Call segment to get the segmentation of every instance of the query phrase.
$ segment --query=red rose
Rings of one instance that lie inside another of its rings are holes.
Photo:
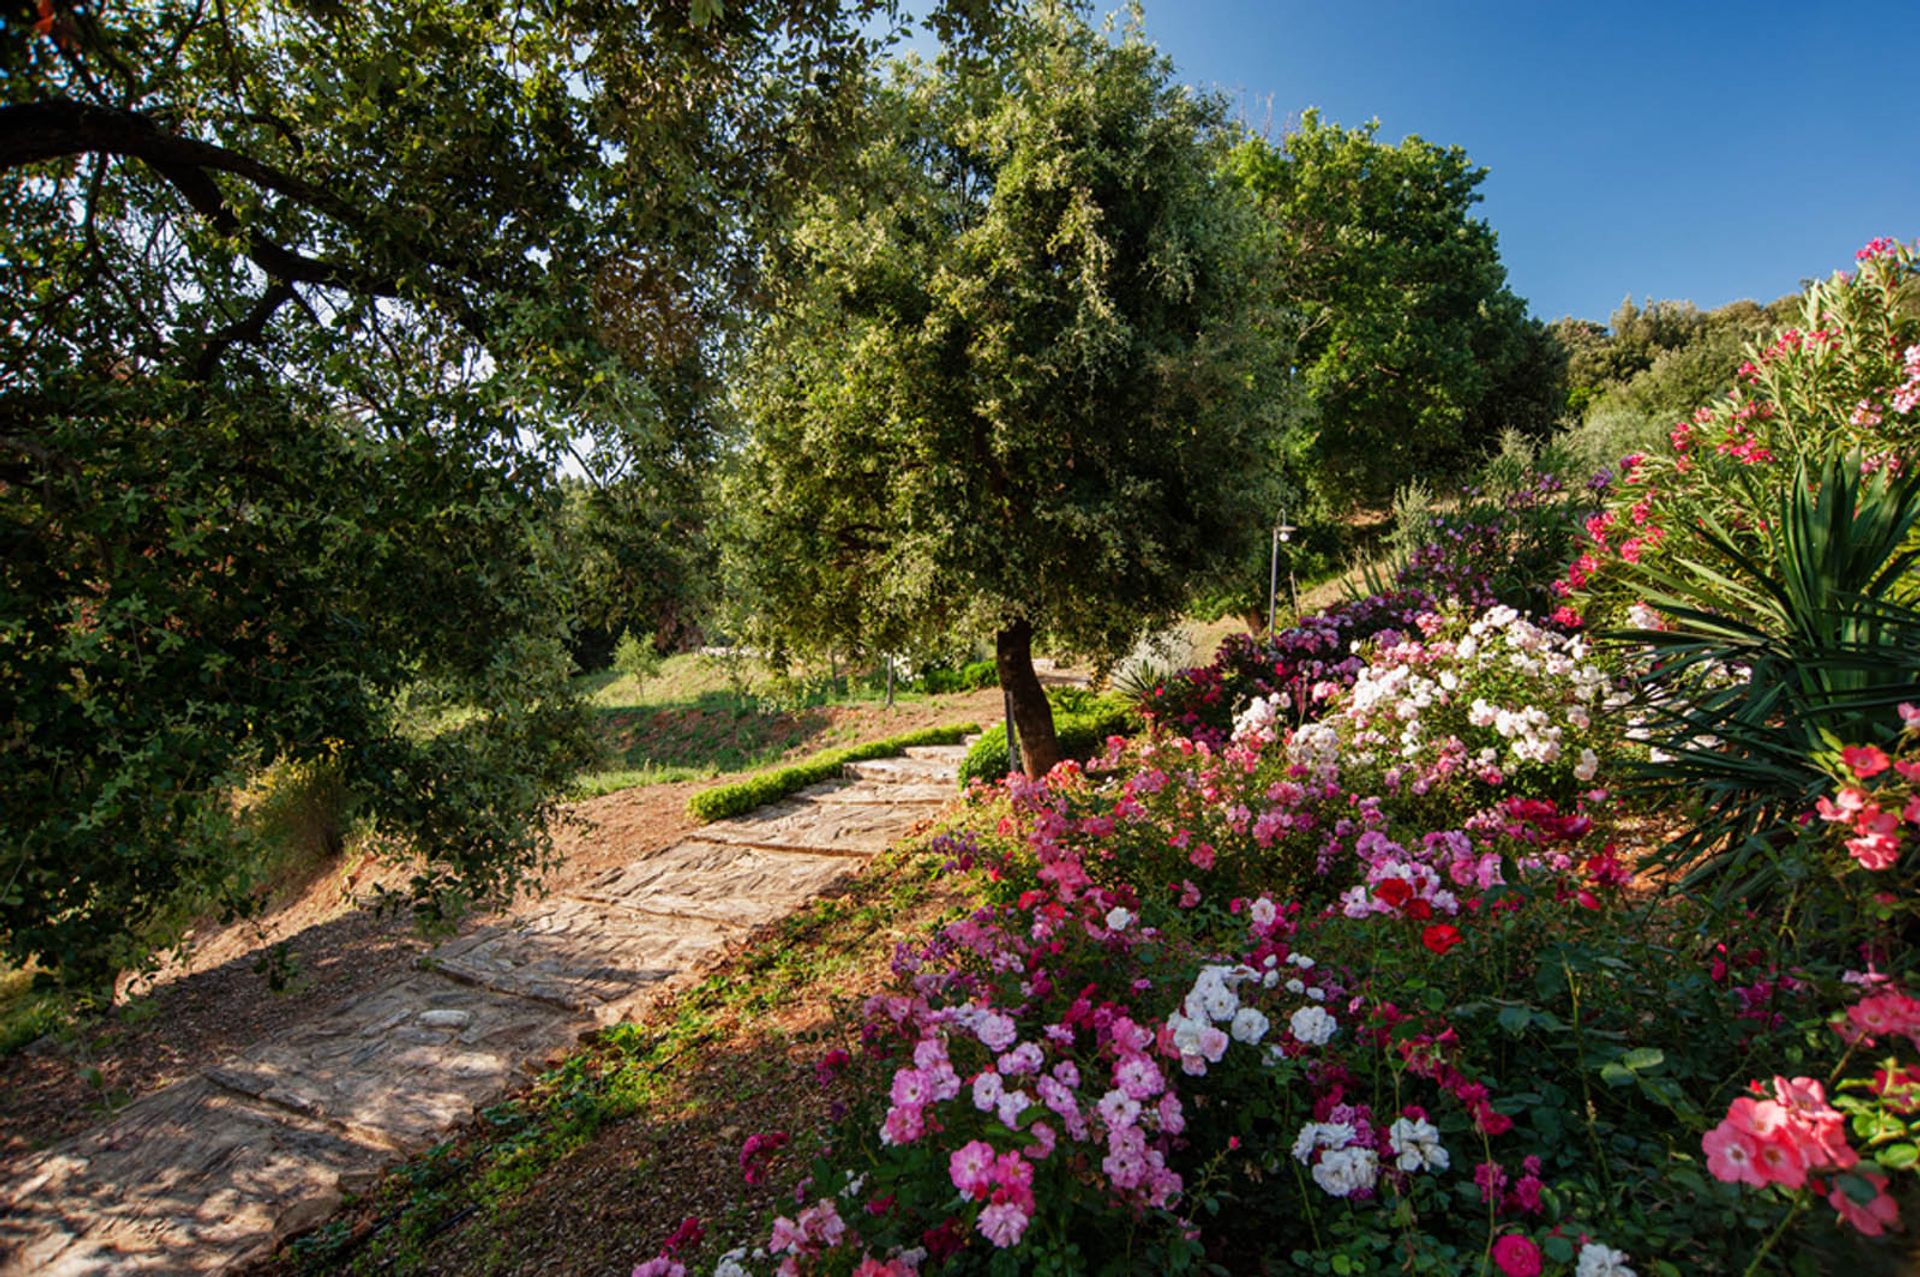
[[[1398,878],[1387,878],[1376,884],[1373,890],[1373,895],[1393,909],[1400,909],[1413,895],[1413,888],[1406,880]]]
[[[1451,948],[1463,942],[1464,938],[1458,928],[1448,924],[1441,923],[1428,926],[1423,930],[1422,941],[1423,945],[1436,954],[1444,956]]]
[[[1492,1259],[1506,1277],[1538,1277],[1542,1268],[1540,1251],[1528,1238],[1515,1234],[1508,1234],[1499,1238],[1492,1247]]]

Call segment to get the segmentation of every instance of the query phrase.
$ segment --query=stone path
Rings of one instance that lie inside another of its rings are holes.
[[[431,952],[416,973],[138,1102],[101,1126],[22,1161],[0,1185],[0,1277],[218,1273],[267,1253],[282,1238],[327,1217],[345,1192],[368,1186],[386,1165],[427,1148],[591,1030],[629,1015],[732,939],[786,914],[882,850],[952,798],[962,746],[915,747],[904,757],[849,764],[849,779],[819,785],[740,818],[706,826],[693,836]]]

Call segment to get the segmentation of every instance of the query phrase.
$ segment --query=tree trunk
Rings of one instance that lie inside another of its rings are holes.
[[[1050,704],[1034,670],[1031,653],[1032,628],[1026,620],[1020,619],[1003,628],[996,636],[996,667],[1000,683],[1009,697],[1020,753],[1020,764],[1028,777],[1037,778],[1045,775],[1062,757],[1055,734]]]

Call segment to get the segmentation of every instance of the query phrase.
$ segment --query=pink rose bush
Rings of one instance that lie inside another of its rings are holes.
[[[1814,816],[1831,829],[1849,857],[1861,869],[1874,873],[1901,870],[1903,854],[1910,850],[1915,830],[1920,830],[1920,704],[1900,705],[1901,730],[1892,755],[1878,745],[1844,746],[1828,764],[1838,786],[1834,793],[1819,797]],[[1906,865],[1898,877],[1910,877],[1913,866]]]
[[[1357,645],[1352,683],[1322,696],[1316,718],[1297,725],[1266,696],[1242,704],[1223,739],[1155,732],[1045,778],[976,786],[964,827],[935,839],[930,858],[977,902],[968,912],[895,954],[896,990],[868,1001],[850,1032],[854,1059],[829,1082],[850,1113],[810,1175],[812,1214],[780,1219],[765,1244],[727,1259],[737,1272],[986,1271],[1004,1254],[1015,1269],[1096,1270],[1126,1253],[1151,1272],[1367,1248],[1392,1237],[1443,1264],[1532,1246],[1543,1271],[1628,1273],[1635,1237],[1604,1221],[1605,1196],[1570,1157],[1578,1087],[1559,1067],[1582,974],[1553,944],[1597,944],[1630,905],[1631,871],[1601,836],[1612,805],[1601,782],[1606,736],[1595,724],[1610,688],[1582,643],[1497,608],[1473,618],[1424,613],[1407,633]],[[1503,775],[1456,778],[1438,760],[1493,748]],[[1544,1062],[1563,1107],[1543,1116],[1540,1075],[1511,1072],[1513,1050]],[[1350,768],[1351,742],[1392,722],[1400,731]],[[1611,1035],[1640,1016],[1625,1006],[1587,1023]],[[1475,724],[1476,701],[1499,706],[1513,722]],[[1655,1064],[1635,1060],[1654,1095],[1670,1084]],[[1432,740],[1405,732],[1413,721],[1435,723]]]
[[[1920,1164],[1920,1105],[1915,1104],[1920,1065],[1901,1061],[1899,1050],[1920,1048],[1920,1001],[1870,964],[1867,972],[1849,972],[1843,985],[1855,996],[1827,1025],[1846,1048],[1829,1080],[1775,1077],[1771,1085],[1733,1100],[1724,1118],[1702,1140],[1709,1171],[1721,1181],[1825,1200],[1842,1222],[1869,1237],[1901,1227],[1899,1203],[1888,1191],[1892,1176]],[[1837,789],[1820,797],[1810,817],[1814,831],[1846,853],[1834,860],[1841,881],[1862,889],[1875,912],[1887,923],[1914,916],[1909,894],[1885,891],[1886,882],[1911,879],[1902,857],[1920,820],[1920,705],[1899,706],[1900,733],[1891,752],[1877,745],[1841,746],[1828,761]],[[1848,1063],[1887,1050],[1866,1073],[1846,1071]],[[1839,1082],[1831,1104],[1826,1088]]]

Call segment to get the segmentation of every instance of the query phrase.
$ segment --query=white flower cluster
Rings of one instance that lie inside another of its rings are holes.
[[[1445,1148],[1440,1145],[1438,1129],[1424,1119],[1410,1119],[1402,1116],[1389,1127],[1389,1145],[1395,1155],[1398,1168],[1407,1173],[1447,1170],[1450,1164],[1450,1157]]]
[[[1270,1018],[1258,1008],[1242,1004],[1239,987],[1251,983],[1266,989],[1275,988],[1281,979],[1275,959],[1269,957],[1264,972],[1243,964],[1232,965],[1214,964],[1202,967],[1180,1009],[1166,1019],[1175,1048],[1181,1053],[1183,1070],[1192,1075],[1204,1075],[1207,1064],[1220,1062],[1230,1040],[1257,1046],[1271,1030]]]
[[[1590,1240],[1583,1245],[1578,1257],[1575,1270],[1575,1277],[1636,1277],[1635,1270],[1628,1266],[1628,1257],[1624,1252]]]
[[[1264,698],[1255,698],[1236,716],[1233,726],[1233,740],[1238,741],[1257,740],[1261,743],[1268,743],[1277,738],[1281,714],[1292,707],[1290,695],[1283,691]]]
[[[1310,1163],[1313,1180],[1330,1196],[1345,1198],[1360,1190],[1373,1188],[1378,1176],[1378,1157],[1373,1149],[1355,1143],[1358,1137],[1355,1127],[1345,1122],[1313,1122],[1303,1127],[1292,1148],[1293,1156],[1304,1165]]]
[[[1289,1019],[1289,1030],[1296,1039],[1307,1045],[1320,1046],[1332,1039],[1338,1028],[1337,1020],[1321,1006],[1315,1005],[1297,1009]]]
[[[1407,642],[1379,650],[1359,674],[1338,714],[1323,724],[1321,733],[1296,732],[1291,748],[1292,761],[1314,767],[1331,764],[1344,741],[1347,762],[1365,766],[1384,759],[1395,764],[1448,765],[1442,756],[1460,744],[1432,722],[1432,710],[1465,701],[1468,724],[1496,732],[1501,742],[1462,759],[1481,771],[1560,762],[1573,749],[1568,733],[1590,731],[1594,707],[1607,690],[1607,674],[1591,661],[1585,640],[1545,630],[1503,605],[1476,618],[1457,641]],[[1515,674],[1533,688],[1530,702],[1500,704],[1495,684],[1510,687]],[[1573,770],[1584,783],[1597,773],[1599,757],[1582,746]]]

